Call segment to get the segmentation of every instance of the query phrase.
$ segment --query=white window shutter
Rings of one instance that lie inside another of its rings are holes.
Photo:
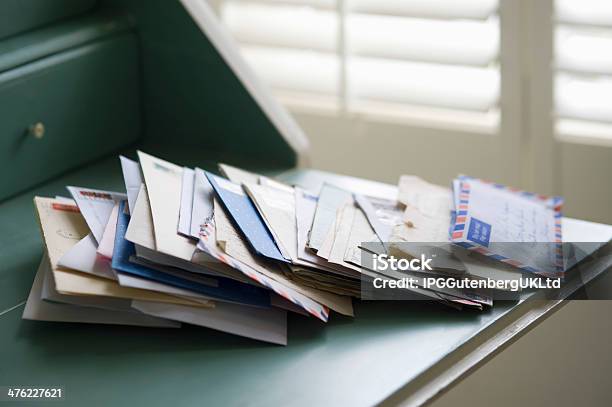
[[[276,91],[297,94],[325,96],[339,100],[349,112],[352,108],[360,111],[369,103],[386,103],[425,108],[471,112],[483,114],[498,110],[500,92],[498,0],[248,0],[222,0],[220,17],[240,44],[244,56],[258,74]]]
[[[608,0],[555,0],[555,28],[554,101],[556,121],[556,133],[562,136],[585,136],[612,139],[612,3]]]

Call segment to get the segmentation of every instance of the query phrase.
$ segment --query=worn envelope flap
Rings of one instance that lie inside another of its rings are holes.
[[[195,250],[196,243],[190,239],[176,233],[179,220],[180,202],[183,168],[171,163],[139,151],[138,154],[145,182],[151,209],[154,229],[156,247],[158,251],[184,260],[190,261]]]

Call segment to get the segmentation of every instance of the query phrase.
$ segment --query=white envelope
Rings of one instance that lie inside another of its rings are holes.
[[[94,236],[96,242],[100,242],[114,205],[120,201],[127,199],[127,195],[122,193],[98,190],[71,186],[66,186],[76,203],[87,224]]]
[[[205,327],[232,334],[281,345],[287,345],[287,316],[286,311],[275,308],[258,308],[226,303],[217,303],[216,307],[211,309],[203,309],[186,306],[179,306],[143,301],[133,301],[131,306],[142,312],[149,315]]]
[[[116,280],[116,275],[111,267],[110,260],[99,256],[96,250],[96,243],[91,233],[82,239],[66,252],[58,261],[58,266],[78,271],[113,280]]]
[[[191,226],[190,233],[193,238],[199,239],[200,229],[201,225],[206,222],[210,222],[213,216],[213,202],[214,192],[211,185],[202,169],[196,168],[195,171],[194,187],[191,220]]]
[[[322,247],[325,240],[329,233],[333,230],[334,224],[338,210],[346,204],[353,201],[352,193],[343,189],[334,186],[329,184],[324,184],[321,189],[309,235],[307,244],[309,248],[317,251]]]
[[[180,323],[173,321],[152,316],[128,312],[112,311],[87,307],[80,307],[72,305],[55,303],[44,301],[41,298],[44,275],[51,272],[48,260],[43,259],[38,269],[22,315],[22,319],[45,321],[92,323],[160,327],[172,327],[176,328],[180,327]]]
[[[143,173],[148,195],[154,227],[155,242],[157,251],[185,260],[190,261],[195,250],[196,243],[190,239],[177,233],[177,227],[179,218],[182,175],[182,168],[169,162],[157,158],[142,152],[138,150],[138,155]]]
[[[297,228],[295,216],[295,200],[293,188],[279,188],[263,185],[244,183],[243,186],[251,199],[254,203],[258,211],[272,235],[276,244],[284,257],[293,262],[297,261]]]
[[[139,192],[137,196],[125,236],[127,240],[137,245],[143,246],[153,251],[156,250],[155,238],[153,230],[153,223],[146,186],[141,184]]]
[[[378,198],[369,197],[359,194],[354,194],[355,201],[365,215],[370,225],[382,243],[385,244],[390,241],[393,229],[403,223],[403,211],[397,201]]]
[[[133,213],[135,202],[141,186],[144,182],[143,180],[139,163],[120,155],[121,166],[128,198],[128,205],[130,214]]]
[[[180,202],[179,219],[177,232],[185,236],[190,236],[191,228],[192,207],[193,205],[194,193],[195,171],[184,166],[182,176]]]
[[[116,232],[116,228],[118,217],[119,203],[116,203],[113,208],[109,217],[109,219],[103,233],[102,238],[98,244],[97,253],[104,257],[108,259],[112,259],[114,248],[115,238]]]

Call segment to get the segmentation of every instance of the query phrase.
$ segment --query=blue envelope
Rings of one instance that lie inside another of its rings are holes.
[[[284,262],[288,262],[282,255],[276,244],[272,235],[268,229],[253,203],[243,190],[241,186],[221,177],[216,176],[206,171],[206,175],[210,182],[221,204],[227,212],[230,218],[241,232],[254,252],[267,258]]]
[[[135,247],[133,243],[126,240],[125,235],[129,223],[130,215],[124,213],[126,201],[120,203],[112,261],[112,268],[119,272],[136,276],[198,293],[215,299],[247,305],[265,307],[271,306],[269,291],[265,289],[235,281],[231,279],[220,277],[215,277],[218,283],[216,287],[192,281],[130,262],[130,256],[135,255]]]

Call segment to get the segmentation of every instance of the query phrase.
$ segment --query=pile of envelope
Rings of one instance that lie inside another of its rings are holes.
[[[451,190],[430,184],[417,177],[401,176],[397,199],[373,198],[326,183],[317,191],[309,191],[223,164],[219,165],[220,176],[202,170],[183,167],[138,151],[138,162],[120,156],[126,192],[101,191],[80,186],[67,186],[70,197],[35,198],[35,205],[46,249],[22,317],[37,320],[121,324],[160,327],[179,327],[181,323],[192,324],[276,344],[287,344],[287,312],[294,312],[327,322],[331,311],[353,317],[353,298],[360,297],[362,281],[381,276],[364,264],[364,254],[388,252],[409,256],[416,254],[402,248],[402,243],[449,242],[449,228],[456,227],[451,215],[462,208],[461,200],[455,201]],[[485,292],[416,288],[415,295],[459,308],[465,307],[481,309],[492,304],[491,296]],[[457,269],[474,278],[519,278],[521,273],[506,264],[477,264],[468,256],[436,273],[455,279]],[[373,246],[366,248],[363,242],[371,242]]]

